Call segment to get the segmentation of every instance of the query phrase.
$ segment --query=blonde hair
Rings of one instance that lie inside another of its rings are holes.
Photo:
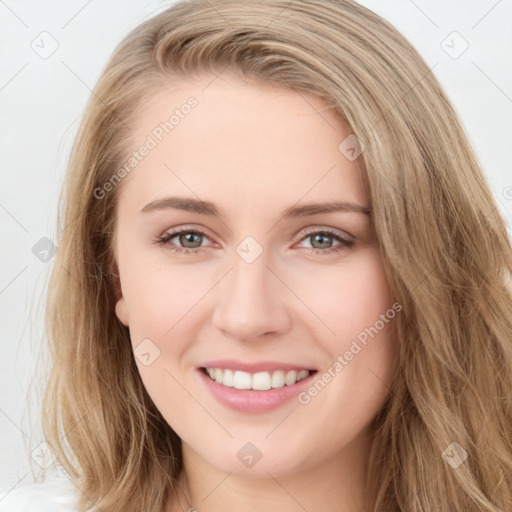
[[[374,512],[475,511],[502,512],[512,511],[512,298],[510,284],[512,253],[504,224],[470,143],[445,93],[419,54],[393,26],[366,8],[348,0],[258,0],[190,0],[175,5],[137,27],[120,44],[109,61],[91,97],[72,152],[67,175],[65,209],[59,219],[59,246],[49,288],[47,326],[53,366],[44,398],[43,430],[58,459],[84,493],[80,507],[96,505],[104,512],[134,510],[159,511],[173,490],[182,465],[180,440],[158,411],[144,388],[134,361],[128,330],[115,317],[117,273],[112,244],[117,199],[122,182],[103,199],[96,199],[94,190],[104,185],[125,159],[133,117],[150,92],[195,73],[228,71],[277,87],[318,94],[344,119],[365,147],[360,159],[365,171],[372,218],[389,284],[403,311],[396,318],[398,354],[388,400],[373,422],[374,438],[368,469],[368,509]],[[456,468],[446,462],[445,452],[466,459]]]

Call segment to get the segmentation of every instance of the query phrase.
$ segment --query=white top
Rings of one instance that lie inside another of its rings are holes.
[[[0,512],[77,512],[76,503],[79,497],[80,493],[79,489],[67,478],[54,479],[39,483],[23,484],[16,485],[12,490],[3,490],[0,494]]]

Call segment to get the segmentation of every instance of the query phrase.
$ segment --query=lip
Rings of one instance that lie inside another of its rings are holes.
[[[306,387],[310,385],[312,379],[317,371],[312,372],[309,376],[294,384],[262,391],[258,390],[240,390],[222,385],[211,379],[204,369],[200,367],[197,370],[200,377],[209,391],[218,402],[231,409],[239,412],[255,414],[261,414],[272,410],[282,405],[297,395]],[[221,366],[216,366],[212,365],[207,367],[224,368]],[[292,370],[297,368],[302,369],[308,369],[299,367],[291,367]],[[288,369],[281,366],[276,369]],[[226,366],[226,368],[233,368],[233,366]],[[234,366],[242,371],[240,367]]]
[[[277,370],[284,370],[288,371],[295,370],[297,371],[304,370],[312,371],[316,369],[310,367],[283,363],[270,361],[252,362],[245,362],[232,359],[208,361],[198,366],[197,369],[206,368],[212,368],[227,369],[243,371],[250,373],[254,373],[266,371],[269,372]]]

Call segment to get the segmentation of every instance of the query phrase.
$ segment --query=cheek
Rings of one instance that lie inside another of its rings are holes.
[[[267,439],[270,428],[235,424],[229,426],[238,443],[250,434],[279,459],[282,447],[287,447],[285,457],[298,465],[316,464],[355,438],[377,414],[386,397],[388,376],[394,360],[392,322],[387,323],[373,337],[367,332],[393,304],[378,251],[367,249],[337,265],[307,264],[278,269],[279,275],[292,291],[285,287],[276,288],[280,298],[278,304],[289,306],[292,330],[309,341],[311,350],[324,362],[318,376],[330,369],[334,375],[326,385],[305,397],[306,402],[295,401],[290,405],[296,409],[295,420],[309,426],[299,432],[285,423]],[[167,421],[185,442],[208,454],[220,449],[212,458],[212,463],[222,461],[228,452],[238,449],[227,450],[225,435],[214,423],[212,429],[204,430],[209,421],[202,406],[191,396],[201,396],[190,375],[191,354],[201,328],[212,329],[212,317],[222,298],[219,289],[214,288],[227,269],[204,264],[196,266],[142,263],[133,257],[123,276],[127,280],[123,284],[130,307],[130,330],[138,368],[144,385],[155,404]],[[138,358],[138,345],[150,338],[157,349],[147,342],[146,353],[159,353],[151,363]],[[338,373],[333,366],[339,356],[348,353],[353,354]],[[351,343],[366,334],[366,344],[359,342],[359,351]],[[268,281],[277,287],[281,280]]]
[[[211,269],[205,268],[192,270],[192,266],[155,262],[150,263],[137,258],[137,253],[133,252],[130,258],[126,258],[123,278],[123,292],[129,307],[129,330],[136,363],[144,385],[155,404],[162,411],[175,411],[190,401],[190,397],[181,385],[186,385],[182,377],[194,362],[190,360],[189,350],[197,338],[197,331],[208,319],[203,312],[201,300],[211,289],[216,281]]]
[[[293,328],[310,330],[312,339],[333,357],[348,350],[353,339],[358,339],[363,343],[373,338],[367,333],[376,322],[383,339],[391,329],[386,325],[382,330],[380,318],[391,306],[391,296],[378,251],[371,247],[338,265],[321,265],[278,270],[286,282],[293,283],[293,293],[284,289],[279,292],[282,301],[291,305],[296,319]],[[215,293],[212,289],[223,274],[218,268],[206,264],[194,266],[179,264],[170,266],[159,261],[143,262],[134,251],[125,263],[126,268],[123,277],[123,291],[129,304],[131,337],[134,348],[148,337],[155,342],[170,364],[185,351],[193,329],[210,320],[215,308]],[[209,310],[205,310],[207,302]]]
[[[392,297],[378,250],[373,248],[360,252],[336,267],[319,267],[313,271],[303,272],[296,285],[297,295],[301,296],[314,314],[321,322],[315,332],[315,339],[325,344],[330,353],[341,350],[346,342],[355,338],[377,322],[380,318],[392,305]]]
[[[198,288],[201,284],[196,276],[190,276],[185,267],[177,266],[171,270],[152,265],[132,267],[132,271],[127,273],[126,297],[129,304],[129,325],[131,341],[138,370],[145,388],[158,409],[163,413],[168,423],[174,426],[179,416],[175,411],[181,411],[190,404],[190,397],[186,391],[187,385],[183,378],[182,370],[189,362],[187,358],[187,349],[194,342],[193,327],[194,305],[204,293]]]
[[[167,339],[174,338],[175,331],[180,330],[190,324],[194,306],[209,289],[214,281],[212,276],[208,276],[206,271],[192,271],[190,266],[171,264],[163,265],[159,262],[153,263],[141,260],[139,265],[135,257],[126,264],[126,274],[123,281],[123,292],[129,305],[130,323],[130,330],[134,344],[141,338],[149,337],[162,342]]]
[[[393,305],[392,297],[379,254],[376,249],[370,249],[346,266],[340,266],[336,272],[330,272],[323,281],[329,285],[312,289],[308,297],[311,308],[322,321],[314,332],[314,340],[325,355],[322,366],[319,370],[315,386],[307,391],[298,401],[321,417],[327,411],[341,421],[351,416],[361,422],[369,421],[382,405],[386,397],[391,373],[396,358],[395,319],[401,308],[398,304]]]

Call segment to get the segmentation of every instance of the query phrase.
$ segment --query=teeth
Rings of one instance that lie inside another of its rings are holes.
[[[234,372],[234,388],[242,390],[245,389],[251,389],[252,383],[252,378],[251,374],[245,372],[239,371]],[[218,370],[219,371],[223,373],[223,370]]]
[[[298,372],[297,378],[297,382],[305,378],[309,375],[309,371],[307,370],[302,370]]]
[[[285,377],[285,383],[286,385],[290,385],[294,384],[297,380],[297,372],[292,370],[293,371],[288,371]]]
[[[280,370],[278,370],[273,372],[271,382],[272,388],[279,388],[284,386],[285,382],[284,371]]]
[[[223,380],[220,382],[225,386],[230,387],[234,387],[234,375],[232,370],[226,369],[228,370],[224,370],[223,375]]]
[[[266,390],[271,389],[271,376],[269,372],[261,372],[255,373],[252,377],[252,389],[257,390]]]
[[[309,376],[310,372],[308,370],[294,371],[296,370],[288,371],[278,370],[271,372],[260,372],[253,374],[247,372],[228,369],[225,370],[217,368],[205,368],[211,379],[222,385],[242,390],[250,389],[257,390],[268,390],[272,388],[280,388],[286,385],[292,385],[300,381]]]

